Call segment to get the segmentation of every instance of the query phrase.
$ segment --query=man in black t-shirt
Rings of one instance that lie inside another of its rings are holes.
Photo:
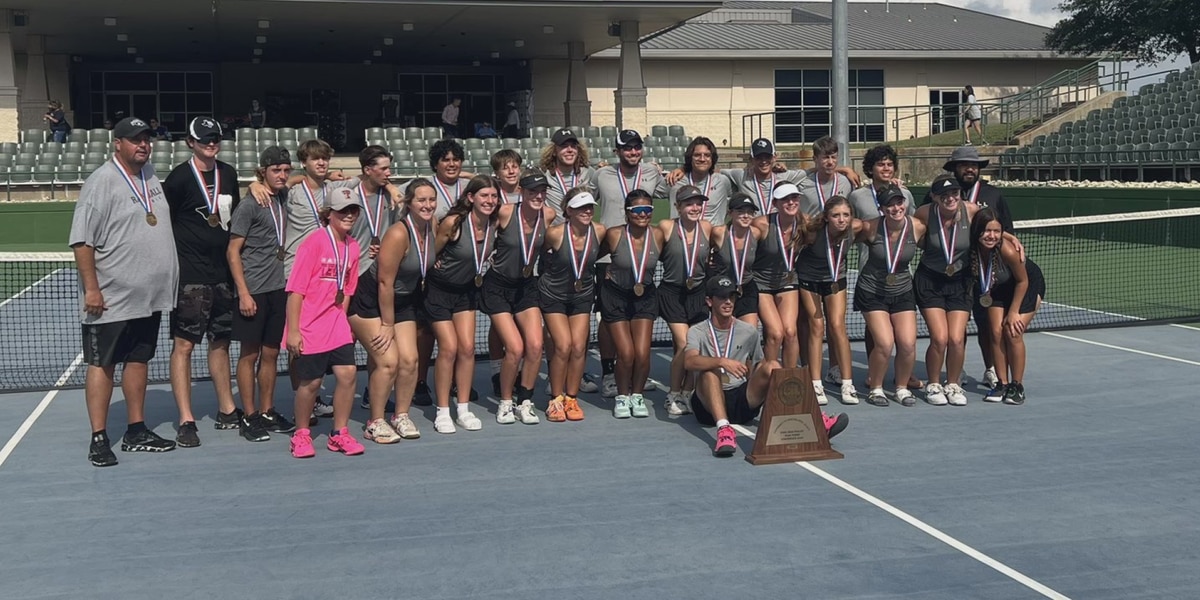
[[[216,429],[238,429],[242,415],[235,405],[232,397],[229,348],[233,311],[236,307],[226,252],[229,241],[228,225],[234,200],[238,195],[237,173],[233,167],[216,159],[222,134],[221,126],[211,117],[198,117],[189,124],[187,144],[194,154],[189,160],[173,169],[164,182],[164,194],[170,206],[180,274],[176,309],[170,314],[170,329],[174,344],[170,359],[170,377],[172,390],[180,413],[177,440],[179,447],[197,447],[200,443],[191,404],[191,379],[192,351],[204,338],[208,339],[208,368],[216,393],[219,409],[215,425]]]

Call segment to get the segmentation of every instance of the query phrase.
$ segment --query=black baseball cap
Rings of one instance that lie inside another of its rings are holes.
[[[643,139],[637,131],[629,129],[619,131],[614,144],[619,148],[623,147],[643,145]]]
[[[548,180],[544,174],[538,171],[533,171],[526,174],[520,178],[518,184],[522,189],[531,190],[541,188],[545,188],[549,186]]]
[[[290,152],[285,148],[278,146],[270,146],[262,151],[260,158],[260,168],[266,168],[277,165],[285,164],[290,165],[292,161],[291,160]]]
[[[132,139],[144,133],[152,131],[147,123],[136,117],[128,117],[118,122],[112,130],[112,134],[115,139]]]
[[[733,280],[727,276],[722,275],[717,277],[711,278],[706,282],[706,295],[710,297],[728,297],[737,295],[737,287]]]
[[[879,201],[881,205],[886,205],[891,204],[891,200],[898,198],[900,199],[902,204],[906,199],[905,194],[901,188],[895,185],[888,185],[878,195]]]
[[[695,198],[700,198],[707,202],[709,199],[698,187],[691,185],[683,185],[676,193],[675,202],[680,203]]]
[[[751,208],[757,212],[759,207],[753,198],[744,192],[736,192],[728,199],[728,209],[730,212]]]
[[[775,148],[772,142],[765,138],[758,138],[751,143],[751,157],[757,157],[767,155],[773,156],[775,153]]]
[[[938,176],[931,185],[931,193],[935,195],[941,195],[952,191],[961,190],[961,187],[954,175],[946,173]]]
[[[222,129],[219,123],[215,119],[206,116],[204,117],[197,117],[192,120],[189,125],[188,130],[189,137],[194,140],[203,142],[220,141],[222,137]]]
[[[578,143],[578,139],[574,132],[567,128],[563,128],[556,131],[551,138],[551,142],[556,146],[561,146],[569,142],[574,142]]]

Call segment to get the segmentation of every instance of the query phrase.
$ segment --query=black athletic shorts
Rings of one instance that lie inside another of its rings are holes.
[[[237,304],[230,283],[217,284],[180,284],[177,291],[177,304],[169,319],[171,335],[198,344],[207,336],[210,342],[217,340],[229,340],[231,336],[232,314],[237,311]]]
[[[799,287],[804,290],[820,295],[822,298],[842,292],[847,290],[847,281],[845,277],[838,281],[838,289],[835,293],[833,289],[833,282],[813,282],[800,280]]]
[[[287,294],[284,289],[251,295],[256,305],[256,314],[251,317],[244,317],[239,310],[234,311],[232,327],[232,339],[244,343],[254,343],[273,348],[280,348],[286,321],[286,310]]]
[[[309,381],[322,378],[326,375],[332,373],[332,368],[336,366],[356,366],[355,347],[352,342],[329,351],[311,354],[301,354],[294,359],[289,367],[296,375],[300,381]]]
[[[599,304],[602,321],[609,322],[629,321],[640,319],[653,320],[658,317],[658,304],[655,285],[651,284],[645,284],[644,293],[640,296],[635,295],[631,289],[627,290],[620,288],[610,280],[605,279],[597,286],[601,288]]]
[[[759,306],[759,294],[757,284],[753,281],[746,281],[742,286],[742,294],[739,296],[735,305],[734,313],[735,319],[750,314],[757,314]]]
[[[569,317],[578,314],[589,314],[593,312],[595,304],[595,292],[577,294],[571,293],[566,299],[559,299],[539,290],[539,302],[542,314],[563,314]]]
[[[913,287],[916,304],[920,309],[933,308],[940,308],[948,312],[955,311],[969,312],[971,308],[970,280],[965,271],[961,271],[954,276],[949,276],[924,267],[919,267],[913,279]]]
[[[706,296],[704,282],[702,281],[689,291],[684,285],[668,283],[661,283],[656,292],[658,300],[658,313],[667,324],[684,323],[690,326],[702,322],[708,318],[709,314],[705,300]]]
[[[149,316],[125,321],[97,324],[82,324],[82,341],[84,360],[89,366],[104,367],[114,366],[119,363],[147,363],[155,356],[161,320],[161,312],[156,312]]]
[[[1019,314],[1027,314],[1035,312],[1039,298],[1045,299],[1046,287],[1044,276],[1039,266],[1032,261],[1027,259],[1025,264],[1029,285],[1020,307]],[[1012,302],[1015,291],[1015,280],[1010,279],[1003,284],[992,287],[992,306],[1008,308]],[[977,326],[985,326],[987,311],[979,303],[980,294],[978,286],[974,286],[973,299],[973,315]]]
[[[348,316],[357,316],[362,318],[373,319],[381,317],[377,288],[378,284],[375,279],[365,274],[366,282],[361,278],[355,293],[352,297],[347,312]],[[393,295],[393,303],[394,323],[417,321],[417,306],[422,302],[422,294],[418,293],[413,294]],[[368,283],[365,287],[362,283]]]
[[[761,407],[751,409],[747,395],[748,381],[735,388],[724,391],[724,402],[728,420],[734,424],[746,424],[758,417]],[[704,426],[711,427],[716,425],[716,421],[704,405],[697,393],[693,392],[690,401],[691,408],[698,422]]]
[[[515,315],[540,305],[539,282],[536,276],[516,282],[510,282],[497,275],[492,270],[485,276],[480,295],[479,304],[482,312],[489,315],[507,313]]]
[[[862,313],[868,312],[883,311],[892,314],[915,311],[916,306],[912,290],[896,295],[884,295],[865,291],[860,288],[856,288],[854,293],[853,310]]]
[[[422,305],[430,322],[450,321],[455,313],[478,310],[480,288],[475,287],[473,283],[465,287],[458,288],[442,287],[432,281],[427,280],[425,293]]]

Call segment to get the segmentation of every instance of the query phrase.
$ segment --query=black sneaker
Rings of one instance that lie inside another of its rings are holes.
[[[97,434],[92,437],[89,449],[88,458],[92,465],[96,467],[105,467],[114,466],[118,464],[116,456],[111,449],[110,442],[107,436],[102,434]]]
[[[496,373],[491,376],[492,387],[495,398],[500,398],[500,373]]]
[[[145,429],[138,433],[130,435],[128,432],[123,436],[121,450],[125,452],[166,452],[176,449],[176,443],[172,441],[164,439],[148,429]]]
[[[1012,405],[1022,405],[1025,400],[1025,394],[1023,384],[1018,382],[1014,382],[1007,385],[1003,397],[1003,402]]]
[[[179,425],[178,431],[176,439],[176,443],[179,447],[188,448],[199,447],[201,444],[198,434],[197,424],[193,421],[188,421]]]
[[[290,421],[285,417],[277,412],[273,408],[260,415],[263,421],[266,429],[270,432],[279,433],[290,433],[294,432],[296,428],[295,424]]]
[[[256,412],[252,415],[244,416],[241,420],[239,428],[240,434],[246,441],[257,442],[262,442],[270,440],[270,436],[267,430],[263,419],[260,414]]]
[[[425,381],[418,381],[417,385],[415,389],[412,404],[418,406],[433,406],[433,400],[430,389]]]
[[[214,425],[214,428],[218,430],[231,430],[240,428],[240,422],[244,414],[240,408],[236,408],[233,412],[228,414],[218,411]]]

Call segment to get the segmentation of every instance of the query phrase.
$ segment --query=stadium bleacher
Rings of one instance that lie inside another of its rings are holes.
[[[1006,178],[1029,179],[1057,178],[1074,179],[1141,179],[1145,170],[1170,171],[1170,178],[1187,177],[1200,166],[1200,68],[1194,65],[1187,69],[1169,74],[1163,82],[1143,85],[1135,95],[1118,98],[1111,107],[1089,111],[1085,118],[1062,124],[1056,132],[1037,137],[1028,145],[1008,149],[1000,156],[1000,165]]]
[[[14,186],[59,185],[79,184],[107,161],[111,150],[111,134],[107,129],[74,130],[65,143],[48,142],[45,130],[31,129],[21,132],[21,141],[0,143],[0,180]],[[235,166],[241,179],[253,179],[259,153],[268,146],[280,145],[294,152],[304,141],[317,138],[317,130],[311,127],[301,128],[238,128],[232,138],[221,141],[218,159]],[[383,146],[393,153],[394,176],[403,177],[432,174],[428,160],[428,149],[441,138],[441,129],[434,127],[383,128],[373,127],[363,131],[367,144]],[[476,138],[458,139],[466,153],[464,159],[465,169],[490,173],[490,156],[502,148],[515,149],[529,165],[538,162],[542,150],[557,127],[538,126],[531,129],[531,137],[519,139]],[[691,142],[680,125],[654,125],[645,139],[645,156],[668,169],[682,166],[685,146]],[[616,127],[576,127],[570,127],[590,150],[593,166],[608,158],[616,133]],[[191,152],[184,141],[154,141],[152,145],[150,162],[158,173],[165,173],[190,158]],[[292,166],[300,168],[299,161]]]

